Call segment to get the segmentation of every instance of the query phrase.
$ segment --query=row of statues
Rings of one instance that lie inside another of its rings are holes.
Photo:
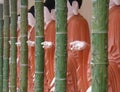
[[[67,63],[67,79],[66,88],[67,86],[66,92],[91,92],[91,80],[92,82],[91,75],[90,62],[91,58],[91,54],[90,50],[91,46],[90,39],[90,32],[88,24],[84,17],[77,11],[81,8],[82,2],[82,0],[67,0],[67,5],[68,9],[67,16]],[[120,27],[120,0],[110,0],[109,24],[108,27],[109,27],[108,34],[108,57],[109,61],[108,72],[109,76],[108,81],[108,92],[119,92],[120,84],[119,79],[120,81],[120,72],[119,68],[120,56],[120,35],[119,37],[120,31],[119,33]],[[55,1],[53,0],[46,0],[44,3],[44,42],[40,43],[42,44],[45,52],[44,59],[45,66],[44,67],[44,92],[55,92],[54,84],[55,80],[55,67],[54,69],[55,61],[55,54],[56,44],[55,40],[56,36],[55,19]],[[34,92],[34,88],[35,64],[35,28],[34,9],[34,5],[28,13],[28,42],[27,40],[28,46],[28,92]],[[18,64],[17,70],[18,74],[17,81],[17,86],[19,90],[20,86],[20,77],[19,79],[20,73],[20,23],[20,16],[18,16],[18,20],[17,39],[17,66]]]

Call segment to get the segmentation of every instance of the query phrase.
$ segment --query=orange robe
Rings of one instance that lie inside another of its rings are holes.
[[[43,40],[48,41],[49,41],[53,43],[54,45],[53,44],[51,48],[46,48],[44,49],[45,53],[44,60],[45,60],[44,75],[44,92],[49,92],[50,90],[50,82],[51,84],[53,77],[54,79],[54,61],[55,57],[54,59],[55,49],[55,21],[52,20],[47,26],[45,30],[44,35],[45,39]]]
[[[114,6],[110,9],[109,14],[109,21],[108,30],[109,28],[108,33],[108,53],[109,65],[108,70],[109,86],[109,92],[120,92],[120,6]]]
[[[77,15],[75,15],[71,17],[68,21],[68,33],[67,31],[68,38],[67,36],[68,40],[68,48],[67,46],[68,50],[67,67],[67,92],[86,92],[86,90],[88,87],[87,75],[88,61],[89,57],[90,45],[89,47],[90,43],[90,37],[88,24],[86,20],[79,14]],[[73,41],[77,41],[75,40],[80,41],[84,41],[89,45],[86,48],[80,51],[71,51],[70,49],[70,45],[69,43]]]
[[[33,46],[29,46],[28,44],[28,92],[34,92],[34,81],[35,67],[35,45]],[[31,30],[29,32],[28,37],[28,41],[34,41],[35,43],[35,28],[31,28]]]
[[[19,90],[20,86],[20,46],[17,46],[17,87]],[[17,30],[17,42],[21,41],[20,40],[20,30]]]

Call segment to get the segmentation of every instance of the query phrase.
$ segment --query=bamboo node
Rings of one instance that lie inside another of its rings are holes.
[[[3,18],[10,18],[9,15],[3,15]]]
[[[43,38],[45,36],[34,36],[37,38]]]
[[[4,62],[6,61],[7,63],[9,59],[8,58],[5,58],[5,56],[3,56],[3,60],[5,60]],[[7,60],[7,61],[6,60]]]
[[[21,8],[27,8],[29,6],[25,5],[20,5]]]
[[[26,22],[26,20],[21,18],[20,22],[21,21],[22,22]]]
[[[67,34],[67,32],[56,32],[56,34]]]
[[[35,0],[35,4],[36,2],[39,3],[44,3],[44,0]]]
[[[62,81],[66,80],[66,78],[54,78],[57,80],[61,80]]]
[[[89,64],[94,65],[108,65],[108,63],[96,63],[92,62]]]
[[[20,64],[20,66],[24,66],[25,67],[29,65],[27,64]]]
[[[16,62],[11,62],[11,60],[9,64],[16,64]]]
[[[16,38],[18,37],[9,37],[12,39]]]
[[[40,72],[36,71],[35,74],[43,74],[45,72]]]
[[[11,12],[11,14],[17,14],[17,12]]]
[[[3,79],[4,82],[8,82],[8,79]]]
[[[23,35],[19,37],[21,38],[24,37],[22,38],[27,37],[27,35]]]
[[[15,88],[17,86],[10,85],[9,87],[11,88]]]
[[[94,34],[94,33],[97,34],[105,34],[109,32],[103,31],[99,31],[97,32],[90,32]]]
[[[5,39],[9,39],[9,37],[2,37]]]

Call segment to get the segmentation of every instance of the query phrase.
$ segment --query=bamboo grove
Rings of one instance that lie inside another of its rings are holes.
[[[0,92],[17,92],[17,48],[16,44],[17,40],[17,0],[8,0],[4,0],[4,3],[0,3]],[[107,28],[108,14],[108,6],[109,0],[92,0],[93,7],[92,12],[92,31],[91,35],[92,39],[92,58],[93,58],[91,63],[92,69],[92,92],[107,92],[107,64],[108,66],[107,57]],[[56,16],[56,47],[55,58],[56,62],[55,67],[55,92],[66,92],[66,85],[67,63],[67,12],[67,0],[55,0]],[[44,49],[43,49],[41,44],[44,40],[44,4],[44,0],[34,0],[35,4],[35,34],[36,32],[35,41],[35,60],[36,58],[35,65],[35,83],[34,92],[44,92]],[[20,3],[20,17],[21,15],[20,24],[20,43],[20,75],[20,92],[28,92],[27,85],[28,87],[28,46],[27,42],[28,38],[27,39],[28,33],[27,34],[28,28],[28,22],[27,18],[28,6],[29,0],[21,0]],[[102,11],[103,11],[104,10],[103,14],[98,13]],[[98,42],[102,42],[102,44],[100,43]],[[99,72],[97,71],[102,70]]]

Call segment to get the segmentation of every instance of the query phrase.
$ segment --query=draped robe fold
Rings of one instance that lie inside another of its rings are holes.
[[[45,64],[44,69],[44,92],[50,92],[50,87],[51,89],[50,85],[54,77],[54,67],[55,57],[54,59],[55,53],[55,32],[56,34],[55,27],[55,21],[53,20],[48,24],[47,25],[47,26],[44,32],[44,36],[45,40],[44,38],[45,41],[49,41],[53,43],[52,47],[48,48],[45,48],[44,51],[45,51],[44,60]]]
[[[108,33],[108,58],[109,62],[108,71],[108,78],[109,82],[108,86],[109,88],[108,92],[120,92],[120,5],[118,6],[114,6],[110,9],[109,14],[109,18]]]
[[[88,24],[86,20],[79,14],[77,15],[75,15],[71,17],[68,21],[68,30],[67,28],[68,32],[67,33],[68,37],[67,41],[68,45],[67,48],[68,52],[67,65],[67,92],[86,92],[87,87],[88,89],[87,73],[89,59],[90,47],[90,36]],[[87,47],[84,49],[80,51],[71,51],[70,48],[70,42],[75,41],[77,40],[78,41],[85,41],[87,43]]]

